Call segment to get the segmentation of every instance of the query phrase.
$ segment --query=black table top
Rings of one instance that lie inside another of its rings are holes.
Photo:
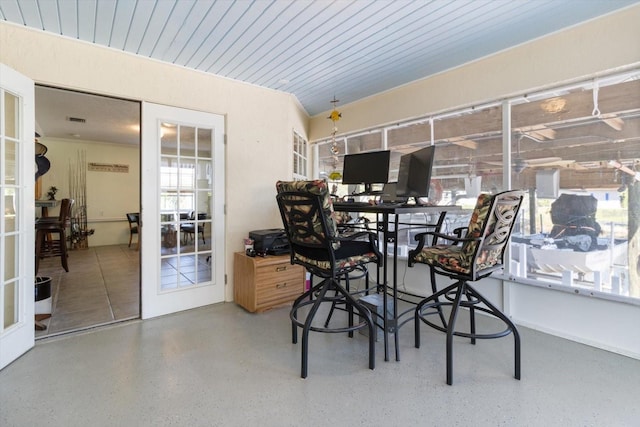
[[[442,206],[438,205],[433,206],[427,205],[395,204],[367,204],[359,202],[334,202],[333,207],[335,211],[354,212],[398,214],[423,213],[432,213],[446,211],[455,211],[462,210],[461,206],[451,205],[446,205]]]

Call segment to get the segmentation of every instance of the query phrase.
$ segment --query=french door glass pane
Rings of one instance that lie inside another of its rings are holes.
[[[177,125],[169,123],[162,123],[160,132],[161,138],[161,155],[177,155]]]
[[[187,156],[191,157],[195,155],[195,128],[186,126],[179,126],[180,131],[179,136],[180,140],[179,149],[180,156]]]
[[[7,140],[5,144],[5,159],[4,163],[1,167],[3,172],[3,177],[5,184],[10,185],[15,184],[17,173],[18,172],[16,159],[17,155],[17,143]]]
[[[212,129],[198,129],[198,143],[197,150],[198,158],[203,159],[207,158],[211,158],[212,142],[213,144],[212,137]]]
[[[18,261],[16,254],[19,254],[19,250],[18,245],[19,240],[16,239],[16,235],[7,235],[4,239],[4,245],[5,251],[3,258],[5,268],[4,269],[4,280],[9,281],[17,277],[18,267],[17,263]]]
[[[0,250],[4,267],[0,289],[3,303],[2,312],[3,330],[18,322],[19,315],[19,308],[18,299],[19,295],[18,282],[19,269],[18,262],[19,247],[18,230],[19,225],[16,213],[18,184],[18,145],[19,119],[18,115],[20,106],[18,97],[6,91],[0,91],[2,119],[1,135],[5,137],[0,141],[0,151],[3,155],[0,159],[0,195],[2,199],[3,219],[0,225]]]
[[[168,292],[177,289],[211,282],[212,277],[211,266],[211,197],[213,185],[212,164],[212,129],[201,128],[173,123],[161,123],[161,175],[160,180],[161,232],[161,289]]]
[[[6,329],[17,322],[17,311],[14,309],[19,306],[16,300],[17,296],[16,287],[16,282],[4,284],[4,329]]]
[[[15,232],[17,230],[19,218],[16,214],[16,207],[18,203],[17,197],[15,193],[15,189],[11,188],[8,188],[3,190],[4,206],[4,217],[5,233]]]
[[[19,106],[19,98],[8,92],[4,92],[4,109],[5,122],[4,133],[5,137],[10,138],[17,138],[18,125],[17,118],[17,113]]]

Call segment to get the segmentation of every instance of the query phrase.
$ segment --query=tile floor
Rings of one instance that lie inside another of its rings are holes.
[[[36,314],[47,312],[50,304],[51,317],[41,321],[48,329],[36,332],[36,339],[72,331],[140,317],[139,253],[132,244],[131,249],[125,245],[112,245],[69,251],[69,272],[65,272],[58,257],[41,259],[38,275],[52,278],[52,299],[36,303]]]

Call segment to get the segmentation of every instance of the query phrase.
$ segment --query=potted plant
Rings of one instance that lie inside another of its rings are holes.
[[[53,186],[51,186],[47,192],[48,200],[55,200],[55,196],[58,190],[57,187]]]

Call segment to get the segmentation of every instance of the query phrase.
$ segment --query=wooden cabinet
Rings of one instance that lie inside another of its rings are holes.
[[[249,257],[239,251],[234,258],[234,302],[251,312],[260,312],[276,306],[291,302],[304,291],[305,277],[305,271],[303,267],[291,264],[289,255],[276,256],[270,255],[263,257]]]

